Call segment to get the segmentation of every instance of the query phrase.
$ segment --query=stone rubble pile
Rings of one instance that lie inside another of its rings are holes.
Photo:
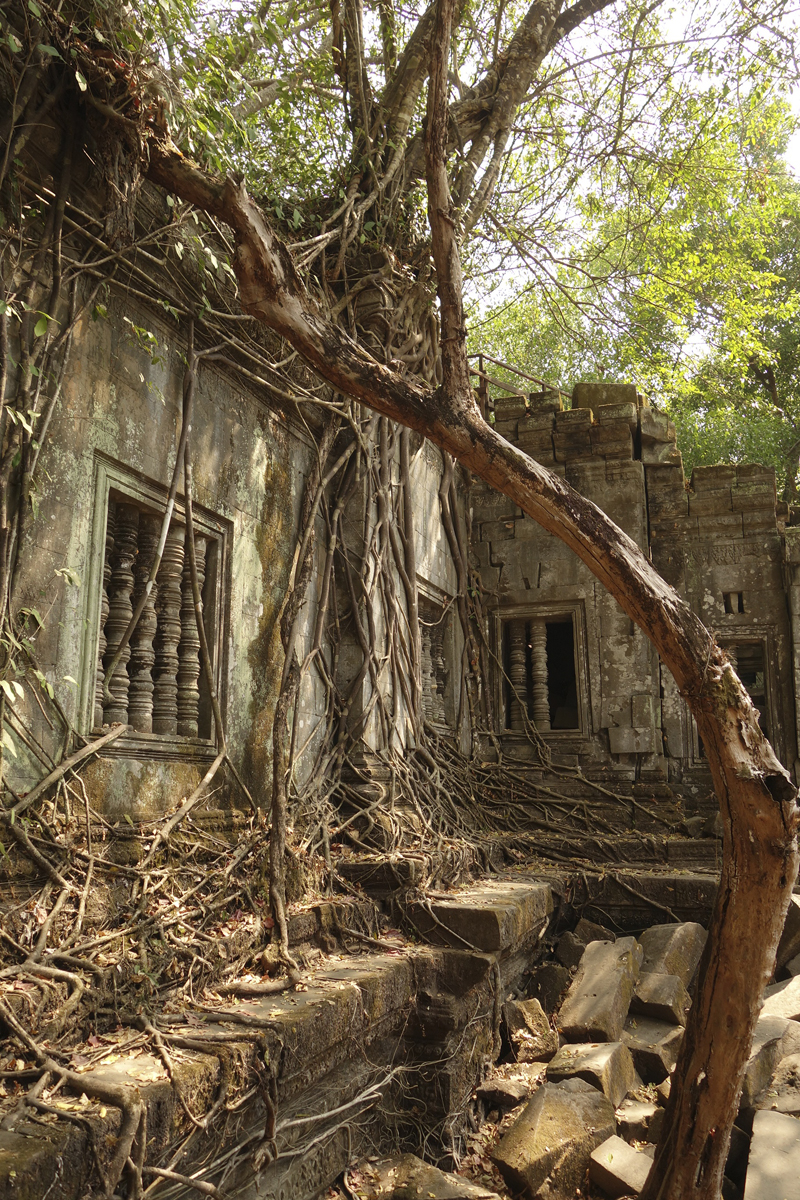
[[[691,987],[707,936],[702,926],[693,922],[656,925],[638,937],[621,937],[583,920],[573,931],[563,934],[555,950],[560,963],[545,963],[532,972],[533,999],[507,1001],[503,1013],[508,1044],[518,1064],[540,1064],[544,1079],[522,1107],[525,1085],[517,1080],[489,1080],[477,1091],[486,1111],[519,1109],[490,1155],[512,1193],[533,1200],[573,1200],[579,1196],[635,1197],[641,1192],[650,1170],[689,1007]],[[791,975],[770,987],[757,1027],[726,1169],[722,1200],[800,1200],[800,1084],[800,903],[791,907],[778,958],[778,973]]]

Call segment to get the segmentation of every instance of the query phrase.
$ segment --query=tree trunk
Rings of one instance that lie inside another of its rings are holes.
[[[599,508],[497,434],[485,421],[457,371],[448,378],[452,389],[433,391],[379,363],[324,316],[298,277],[290,255],[240,184],[208,177],[167,143],[150,143],[149,178],[231,226],[236,240],[235,266],[243,308],[286,339],[336,389],[429,438],[496,489],[511,497],[525,512],[574,551],[652,641],[689,704],[705,746],[724,823],[724,866],[697,998],[691,1011],[662,1141],[644,1200],[717,1200],[736,1106],[763,990],[773,968],[776,948],[798,867],[796,789],[760,729],[757,712],[724,653],[694,613],[664,581],[634,543]],[[450,216],[439,203],[433,213],[446,223]]]

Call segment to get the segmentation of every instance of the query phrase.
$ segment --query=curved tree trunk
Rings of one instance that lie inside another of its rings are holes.
[[[482,418],[463,371],[445,369],[449,387],[433,391],[379,363],[324,316],[301,283],[289,253],[240,184],[208,177],[165,142],[152,142],[148,172],[151,179],[231,226],[236,238],[235,266],[243,308],[289,341],[331,386],[426,436],[493,487],[513,498],[523,511],[571,548],[648,636],[671,671],[696,720],[711,770],[724,824],[724,865],[696,1002],[691,1010],[668,1112],[665,1131],[644,1200],[717,1200],[730,1134],[763,989],[774,965],[775,951],[798,867],[796,789],[759,728],[757,711],[713,637],[635,545],[596,505],[498,435]],[[439,229],[450,220],[440,197],[432,216]],[[457,314],[445,279],[444,309]],[[439,246],[445,262],[449,248]]]

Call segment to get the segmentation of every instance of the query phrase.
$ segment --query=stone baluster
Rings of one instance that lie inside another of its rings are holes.
[[[182,600],[180,612],[181,638],[178,651],[179,663],[177,674],[177,731],[181,736],[198,737],[198,719],[199,697],[198,682],[200,671],[200,643],[195,612],[188,549],[186,544],[182,584]],[[205,576],[205,563],[207,544],[205,539],[195,535],[194,547],[198,582],[201,592]]]
[[[531,694],[533,714],[533,723],[539,732],[549,732],[551,728],[550,721],[546,637],[546,623],[542,620],[533,620],[530,627],[531,661]]]
[[[100,603],[99,634],[93,723],[95,728],[101,728],[104,719],[103,698],[105,676],[103,661],[107,646],[105,627],[109,612],[109,590],[111,575],[111,561],[114,545],[115,515],[115,503],[109,499],[109,503],[106,527],[104,559]]]
[[[107,673],[117,649],[128,626],[133,612],[131,598],[134,582],[133,563],[137,553],[139,512],[133,504],[119,503],[116,509],[116,522],[109,588],[109,610],[105,625],[106,649],[104,656],[104,671]],[[104,705],[103,718],[105,723],[128,722],[128,703],[129,681],[127,666],[131,652],[129,643],[124,649],[109,684],[112,701]]]
[[[153,672],[154,685],[152,715],[152,730],[158,734],[177,734],[177,675],[179,664],[178,648],[181,638],[181,580],[184,563],[184,529],[173,525],[168,532],[162,560],[157,577],[158,597],[156,608],[157,616],[157,631],[154,645],[155,661]]]
[[[421,635],[421,666],[422,688],[422,707],[424,718],[430,722],[434,720],[433,690],[434,686],[433,665],[431,654],[431,647],[430,626],[422,623],[420,627]]]
[[[509,677],[511,685],[511,691],[509,711],[509,728],[521,732],[524,730],[523,708],[527,703],[526,654],[527,646],[527,631],[526,622],[522,620],[508,621],[509,653]]]
[[[155,660],[153,641],[157,628],[156,603],[157,587],[154,583],[131,639],[131,652],[128,670],[130,681],[128,710],[130,723],[138,732],[152,733],[153,697],[154,687],[152,673]],[[138,553],[133,568],[135,584],[131,603],[135,609],[144,591],[156,551],[162,518],[151,514],[141,513],[139,521]]]
[[[432,685],[433,721],[441,725],[446,724],[445,696],[447,673],[447,668],[444,656],[444,623],[440,621],[430,628],[430,649],[433,671]]]

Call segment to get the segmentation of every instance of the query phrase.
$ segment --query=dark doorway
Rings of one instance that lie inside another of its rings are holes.
[[[579,713],[575,664],[574,628],[571,616],[546,622],[546,635],[548,686],[551,729],[556,730],[579,729]]]

